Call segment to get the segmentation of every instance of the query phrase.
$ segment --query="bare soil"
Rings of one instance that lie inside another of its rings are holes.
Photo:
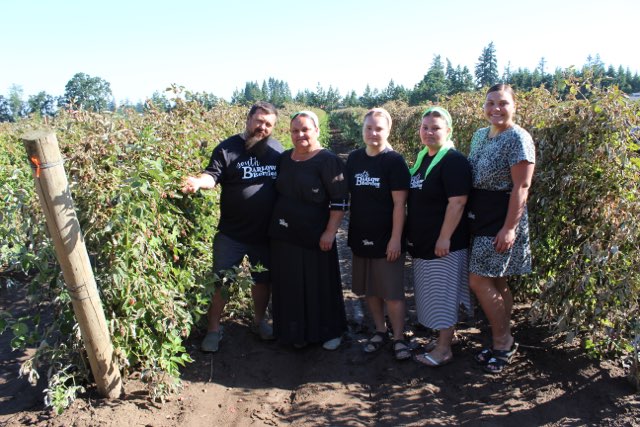
[[[538,426],[640,426],[640,396],[625,376],[624,370],[613,363],[589,360],[577,343],[567,344],[543,326],[529,324],[526,320],[527,306],[518,306],[515,311],[514,331],[521,350],[504,373],[493,376],[484,373],[471,357],[487,341],[487,325],[481,318],[468,320],[459,327],[460,343],[454,347],[454,362],[439,368],[429,368],[412,361],[397,362],[388,346],[374,355],[364,355],[361,344],[371,333],[370,322],[359,299],[350,292],[350,256],[341,231],[339,238],[345,297],[350,325],[341,348],[331,353],[316,345],[299,350],[260,340],[250,333],[247,319],[225,319],[225,335],[218,354],[204,354],[199,349],[202,331],[195,332],[186,345],[194,361],[182,372],[183,390],[163,404],[152,403],[148,398],[144,384],[134,378],[127,378],[124,398],[110,401],[98,397],[94,389],[89,389],[63,415],[56,416],[43,406],[44,379],[34,388],[18,375],[19,366],[30,352],[11,352],[8,333],[0,337],[0,425],[73,426],[186,426],[377,425],[384,426],[407,425]],[[411,271],[407,263],[408,326],[406,332],[417,352],[432,338],[432,333],[416,325],[411,282]],[[0,309],[27,310],[24,288],[0,288]]]

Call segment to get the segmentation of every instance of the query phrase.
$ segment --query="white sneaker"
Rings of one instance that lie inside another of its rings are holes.
[[[340,346],[342,338],[341,337],[338,337],[331,339],[323,343],[323,348],[326,350],[332,351],[337,349]]]
[[[275,338],[273,334],[273,330],[271,326],[263,319],[262,321],[257,324],[253,323],[252,324],[250,329],[252,333],[253,333],[260,337],[260,339],[267,341],[274,340]]]
[[[211,331],[207,333],[204,339],[201,344],[201,350],[205,352],[217,352],[219,348],[219,343],[223,337],[223,328],[221,324],[218,331]]]

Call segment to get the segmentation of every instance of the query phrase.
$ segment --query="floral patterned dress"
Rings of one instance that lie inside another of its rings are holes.
[[[470,154],[468,159],[472,167],[473,188],[494,191],[510,191],[513,187],[511,175],[511,166],[523,161],[535,164],[535,147],[531,135],[521,127],[515,125],[492,138],[489,135],[489,128],[478,129],[472,138]],[[516,229],[516,237],[513,247],[504,253],[499,253],[495,251],[493,243],[494,237],[486,236],[473,236],[472,240],[469,272],[486,277],[500,277],[524,274],[531,272],[531,254],[529,238],[528,212],[526,206]]]

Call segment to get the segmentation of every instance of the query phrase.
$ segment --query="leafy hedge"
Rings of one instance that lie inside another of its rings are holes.
[[[118,361],[125,375],[138,371],[148,383],[151,396],[160,399],[179,385],[179,367],[190,360],[182,343],[207,310],[213,283],[211,247],[218,216],[218,190],[185,197],[178,190],[184,176],[201,171],[217,142],[243,129],[248,108],[222,104],[210,111],[193,102],[185,102],[176,96],[176,106],[169,114],[150,108],[143,116],[132,111],[122,114],[97,114],[84,111],[62,112],[48,124],[57,134],[78,216],[93,266]],[[51,366],[47,402],[59,411],[68,405],[89,375],[69,298],[49,240],[46,236],[44,220],[35,192],[32,175],[20,137],[23,131],[44,125],[39,118],[0,127],[0,176],[4,202],[0,208],[0,273],[5,286],[13,286],[11,272],[26,272],[32,277],[31,290],[34,313],[46,306],[53,309],[54,323],[40,322],[38,318],[13,318],[10,313],[0,313],[0,330],[13,329],[15,348],[40,343],[36,356],[24,365],[23,370],[34,382],[44,368]],[[290,146],[288,114],[303,107],[290,106],[282,110],[274,133],[286,146]],[[325,138],[328,134],[326,113],[318,111]],[[249,310],[241,302],[231,303],[230,310]]]
[[[550,323],[557,331],[565,332],[569,340],[579,335],[592,355],[636,354],[633,360],[637,367],[640,340],[640,321],[638,317],[640,286],[640,246],[640,164],[637,128],[640,121],[640,104],[630,100],[614,87],[603,90],[584,82],[570,82],[570,98],[561,100],[554,94],[542,89],[517,95],[517,122],[531,133],[537,146],[537,165],[529,201],[534,273],[514,280],[518,297],[532,304],[532,318]],[[482,113],[483,93],[458,94],[440,103],[452,113],[456,147],[467,155],[474,130],[487,125]],[[420,147],[418,131],[421,113],[425,107],[411,107],[397,102],[383,106],[389,110],[394,121],[390,142],[412,164]],[[356,135],[354,130],[362,123],[363,111],[336,111],[342,121],[351,113],[354,121],[343,125],[344,133]]]
[[[75,205],[89,251],[122,373],[139,372],[149,383],[150,396],[160,399],[178,386],[179,367],[190,360],[182,344],[207,309],[211,287],[211,243],[217,218],[218,191],[183,197],[178,191],[180,179],[203,168],[215,143],[243,129],[247,108],[221,105],[210,111],[176,98],[176,108],[167,114],[151,109],[142,115],[133,112],[117,115],[64,111],[49,123],[56,133],[61,147]],[[614,89],[605,90],[573,84],[573,99],[561,101],[551,93],[539,89],[519,96],[517,121],[532,133],[537,144],[538,159],[530,201],[535,273],[516,280],[519,297],[532,303],[532,315],[566,332],[570,338],[579,333],[593,354],[629,354],[640,332],[637,317],[640,280],[637,267],[639,260],[638,144],[630,130],[638,124],[639,107]],[[27,362],[22,370],[35,380],[44,367],[50,367],[47,402],[60,411],[89,378],[76,324],[35,194],[33,179],[19,136],[28,129],[44,125],[39,118],[0,125],[0,183],[3,194],[0,209],[0,273],[5,286],[13,286],[10,272],[23,271],[30,273],[33,313],[39,313],[45,306],[53,308],[53,322],[11,317],[10,313],[0,313],[0,330],[13,329],[13,347],[40,344],[35,358]],[[485,125],[481,108],[483,93],[460,94],[442,103],[452,112],[458,149],[466,153],[474,130]],[[394,120],[391,142],[411,163],[420,147],[418,129],[422,109],[395,102],[386,105]],[[329,116],[318,109],[324,146],[329,143],[329,124],[355,147],[361,144],[361,123],[365,109],[335,111]],[[274,134],[289,147],[288,115],[305,107],[291,105],[283,109]]]

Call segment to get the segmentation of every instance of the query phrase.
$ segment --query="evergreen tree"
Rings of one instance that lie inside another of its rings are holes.
[[[410,103],[413,105],[418,105],[428,101],[437,101],[439,97],[446,95],[449,90],[448,83],[446,77],[444,65],[442,63],[440,55],[436,55],[433,60],[429,69],[421,82],[418,83],[412,92],[410,98]]]
[[[195,93],[187,91],[185,94],[185,100],[192,102],[196,102],[204,107],[205,109],[210,110],[219,104],[220,99],[212,93],[202,92],[195,92]]]
[[[605,74],[605,66],[601,59],[599,53],[594,57],[588,55],[586,64],[584,65],[582,70],[583,74],[591,72],[595,79],[601,79]]]
[[[242,91],[236,88],[233,93],[231,99],[231,104],[236,105],[243,105],[247,104],[244,91]]]
[[[326,111],[331,111],[337,109],[340,105],[341,96],[337,88],[334,89],[330,84],[328,91],[326,92],[325,99],[323,104]]]
[[[170,111],[172,107],[172,104],[165,94],[157,91],[155,91],[152,95],[147,101],[147,108],[154,108],[160,111]]]
[[[264,100],[262,91],[257,82],[247,82],[245,85],[244,96],[245,100],[248,104],[252,104],[258,101]]]
[[[537,69],[541,75],[545,75],[546,60],[543,56],[539,61]]]
[[[323,110],[327,100],[325,91],[318,81],[316,88],[316,92],[310,94],[309,103],[310,107],[311,106],[317,107]]]
[[[615,79],[619,89],[626,93],[630,93],[631,89],[631,85],[630,84],[627,80],[627,75],[623,67],[620,65],[617,70]]]
[[[453,94],[472,91],[474,87],[473,77],[466,66],[463,68],[459,65],[454,69],[449,60],[447,58],[447,66],[446,77],[449,89],[448,94],[452,95]]]
[[[307,105],[311,105],[312,97],[312,93],[307,89],[303,90],[305,91],[298,91],[294,99],[294,102],[298,104]]]
[[[556,89],[559,94],[562,95],[566,94],[567,88],[565,72],[560,68],[558,66],[554,72],[550,82],[551,87]]]
[[[511,82],[512,80],[512,76],[511,63],[509,62],[508,61],[507,65],[504,70],[502,77],[502,81],[505,82]]]
[[[393,100],[397,100],[407,102],[408,100],[408,93],[406,89],[401,85],[396,85],[393,79],[391,79],[388,85],[385,89],[381,91],[378,97],[378,105],[382,105]]]
[[[631,84],[632,90],[630,90],[634,93],[640,92],[640,77],[637,72],[631,77],[630,69],[629,71],[627,68],[627,79]]]
[[[609,65],[605,73],[605,80],[603,81],[603,85],[606,86],[612,86],[617,84],[619,88],[616,70],[613,66],[614,65]]]
[[[467,66],[464,66],[461,70],[459,65],[455,68],[458,75],[460,88],[461,88],[460,92],[469,92],[474,90],[474,79],[472,74]]]
[[[476,86],[479,88],[484,87],[489,87],[498,82],[498,70],[496,53],[494,43],[490,42],[488,46],[483,49],[482,53],[479,57],[475,69]]]
[[[360,106],[360,104],[357,96],[355,91],[353,90],[352,90],[344,97],[342,103],[343,107],[349,108],[350,107],[356,107]]]
[[[360,105],[366,108],[373,108],[378,105],[378,89],[371,89],[369,84],[367,84],[364,91],[362,96],[359,99]]]
[[[267,83],[267,96],[265,99],[270,102],[278,108],[283,107],[286,102],[291,102],[292,99],[288,84],[283,81],[270,77]]]

